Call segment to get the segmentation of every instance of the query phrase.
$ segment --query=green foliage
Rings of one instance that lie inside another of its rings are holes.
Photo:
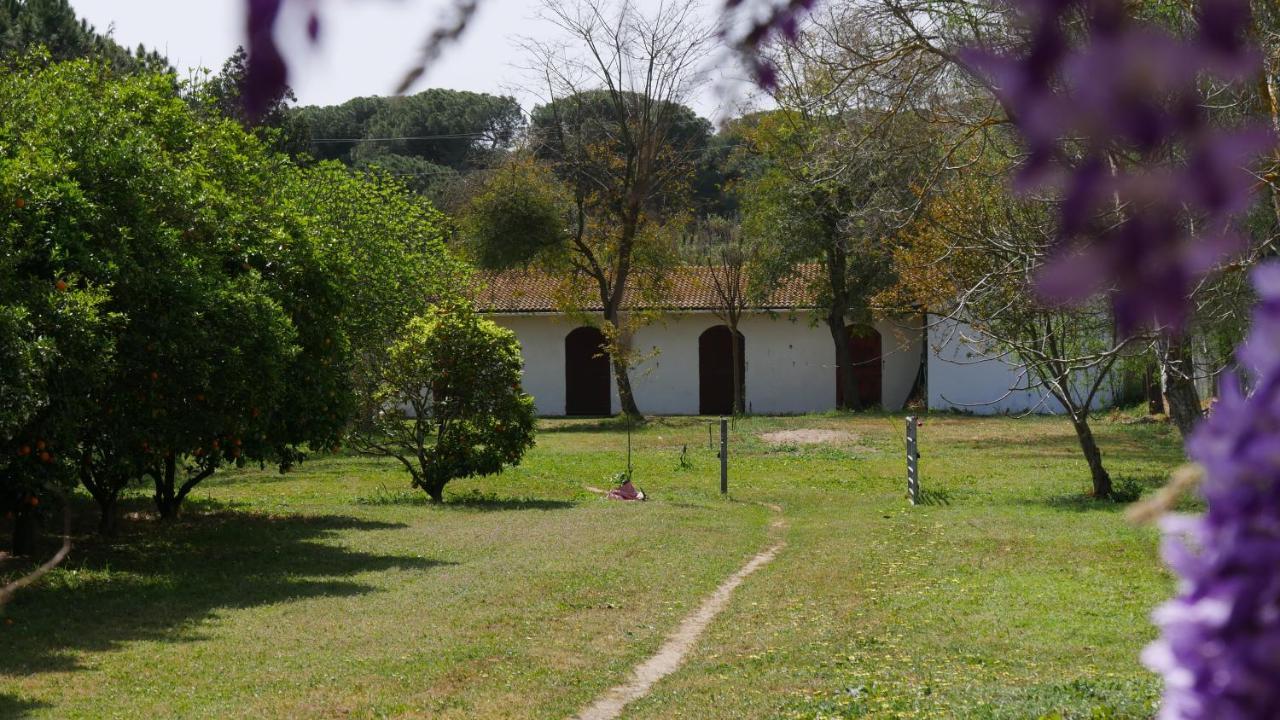
[[[341,327],[357,356],[383,355],[412,318],[424,314],[432,305],[458,296],[469,282],[467,269],[445,246],[446,219],[426,200],[409,192],[396,178],[378,172],[353,172],[336,162],[324,162],[300,172],[299,180],[285,189],[288,203],[303,208],[305,231],[316,239],[326,272],[345,297],[340,318]]]
[[[401,177],[411,189],[438,200],[457,180],[459,173],[492,165],[506,153],[524,124],[521,108],[513,97],[443,89],[431,89],[410,97],[359,97],[336,106],[299,108],[291,113],[314,141],[310,152],[319,160],[339,160],[351,168],[378,168]]]
[[[497,171],[471,198],[461,220],[461,233],[470,255],[479,266],[491,269],[500,269],[529,264],[547,255],[565,251],[570,227],[573,221],[573,207],[568,190],[548,167],[531,158],[521,157],[513,159]]]
[[[760,119],[749,133],[756,149],[766,163],[744,190],[744,232],[766,244],[766,271],[773,276],[785,276],[796,263],[816,262],[828,269],[817,292],[824,314],[839,313],[858,322],[869,322],[876,293],[893,286],[892,241],[898,227],[908,219],[915,200],[910,191],[911,174],[921,158],[903,158],[886,130],[860,138],[855,150],[839,155],[836,150],[842,138],[876,124],[877,118],[869,115],[860,121],[848,116],[816,117],[781,109]]]
[[[193,104],[203,112],[237,121],[247,130],[255,132],[271,148],[296,157],[308,151],[310,147],[309,129],[298,115],[289,111],[288,105],[296,100],[292,90],[286,86],[279,91],[258,118],[250,118],[241,97],[247,73],[247,54],[243,47],[238,48],[224,63],[219,73],[195,83],[188,94]]]
[[[5,376],[23,380],[35,414],[12,422],[0,440],[4,450],[45,444],[51,455],[39,462],[81,481],[104,509],[104,530],[110,531],[116,499],[123,487],[146,476],[154,479],[160,512],[172,515],[190,489],[224,463],[251,460],[292,462],[301,443],[334,442],[349,410],[347,346],[339,320],[345,302],[298,210],[287,198],[293,169],[232,120],[200,117],[178,97],[170,77],[159,75],[118,76],[102,63],[76,61],[44,67],[26,62],[0,80],[0,102],[7,110],[0,124],[0,194],[11,199],[2,208],[5,283],[0,307],[16,308],[5,313],[6,355],[42,360]],[[24,474],[0,464],[0,474],[10,483]],[[4,451],[3,458],[17,457],[29,467],[32,455]]]
[[[534,425],[533,399],[520,388],[522,362],[515,334],[481,317],[465,304],[446,304],[408,322],[400,339],[391,346],[375,382],[366,387],[352,444],[364,453],[395,457],[410,471],[414,485],[425,490],[434,501],[442,501],[444,486],[452,479],[501,473],[505,466],[518,464],[525,451],[533,445]]]

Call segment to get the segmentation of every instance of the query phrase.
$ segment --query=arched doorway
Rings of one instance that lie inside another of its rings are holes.
[[[610,391],[610,369],[609,358],[604,348],[606,339],[597,328],[583,326],[572,331],[565,337],[565,377],[566,381],[565,414],[572,416],[606,416],[611,414]]]
[[[880,333],[873,327],[868,325],[852,325],[848,327],[849,335],[848,347],[852,363],[857,395],[857,406],[863,408],[882,405],[882,341]],[[845,396],[843,377],[837,367],[837,398],[838,404]]]
[[[726,325],[710,327],[699,336],[699,413],[705,415],[730,415],[733,410],[733,363],[732,332]],[[738,363],[740,384],[745,383],[745,338],[738,332],[736,339],[739,348]]]

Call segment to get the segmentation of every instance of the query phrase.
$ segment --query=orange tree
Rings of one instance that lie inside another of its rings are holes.
[[[0,186],[7,197],[0,306],[9,306],[2,352],[27,363],[3,379],[36,398],[2,425],[0,480],[15,497],[38,476],[77,478],[102,507],[101,531],[114,532],[118,496],[129,483],[152,479],[160,513],[172,516],[190,489],[225,462],[295,460],[298,446],[333,444],[350,411],[348,344],[339,317],[346,302],[302,213],[284,200],[292,168],[231,121],[201,120],[179,98],[171,75],[116,76],[99,63],[79,61],[48,66],[18,63],[0,81]],[[34,461],[23,450],[42,446]]]

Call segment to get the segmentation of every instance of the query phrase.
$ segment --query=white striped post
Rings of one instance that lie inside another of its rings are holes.
[[[920,505],[920,483],[918,461],[920,456],[918,451],[917,432],[918,418],[914,416],[906,416],[906,449],[907,471],[907,482],[909,498],[912,505]]]

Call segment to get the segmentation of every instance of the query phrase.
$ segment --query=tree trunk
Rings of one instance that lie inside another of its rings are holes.
[[[1165,414],[1165,408],[1160,379],[1159,361],[1153,363],[1149,362],[1145,365],[1143,373],[1143,386],[1149,414],[1154,415]]]
[[[39,518],[36,512],[24,509],[19,511],[15,514],[12,541],[12,553],[16,556],[32,556],[36,554],[40,527]]]
[[[1090,470],[1093,487],[1093,496],[1098,499],[1109,498],[1112,494],[1112,480],[1103,465],[1101,453],[1088,423],[1087,417],[1072,417],[1072,423],[1077,435],[1079,443]]]
[[[740,335],[736,323],[730,325],[731,335],[731,351],[733,394],[733,414],[738,417],[745,413],[745,390],[743,374],[744,369],[742,355],[742,349],[739,339]]]
[[[835,352],[840,385],[843,391],[838,398],[838,408],[848,410],[860,410],[860,406],[852,358],[849,349],[850,333],[844,321],[844,315],[832,313],[827,317],[827,323],[835,345]]]
[[[1188,439],[1202,415],[1199,395],[1194,383],[1194,366],[1190,351],[1182,337],[1169,337],[1161,338],[1157,346],[1160,365],[1161,382],[1169,415],[1179,430],[1184,442]]]
[[[127,479],[108,475],[106,470],[111,468],[112,457],[105,457],[101,466],[93,461],[91,450],[86,448],[83,452],[79,470],[80,482],[99,505],[100,515],[98,530],[103,537],[112,537],[116,535],[119,524],[117,514],[118,498],[121,491],[127,484]]]
[[[166,458],[163,468],[155,474],[155,501],[158,512],[162,520],[171,520],[178,515],[179,505],[175,497],[175,486],[176,462],[174,458]]]
[[[443,495],[444,483],[429,482],[422,485],[422,486],[429,496],[433,503],[443,503]]]
[[[632,419],[639,419],[643,418],[635,401],[629,374],[629,367],[626,356],[629,346],[629,341],[620,323],[619,312],[612,308],[607,308],[604,314],[606,321],[614,328],[615,337],[610,355],[615,381],[619,396],[621,413],[625,416]]]
[[[100,517],[98,531],[101,536],[107,538],[112,538],[117,536],[119,529],[118,496],[112,495],[108,497],[96,498],[100,511]]]
[[[626,363],[617,358],[613,358],[613,364],[615,379],[620,401],[620,408],[623,415],[633,419],[639,419],[643,417],[635,401],[629,375],[629,369]]]

